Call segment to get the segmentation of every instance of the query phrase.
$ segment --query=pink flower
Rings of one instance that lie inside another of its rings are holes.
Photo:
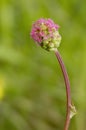
[[[59,27],[60,26],[56,24],[50,19],[44,19],[42,18],[38,20],[33,24],[32,29],[30,34],[32,38],[33,38],[35,42],[37,42],[40,46],[49,51],[50,50],[52,50],[58,47],[60,43],[61,39],[61,37],[58,31]]]

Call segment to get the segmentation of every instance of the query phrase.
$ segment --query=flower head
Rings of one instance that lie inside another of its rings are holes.
[[[60,45],[61,37],[58,31],[59,27],[60,26],[56,24],[50,19],[44,19],[42,18],[38,20],[33,24],[32,29],[30,34],[31,36],[34,40],[36,42],[43,48],[49,51],[54,50]]]

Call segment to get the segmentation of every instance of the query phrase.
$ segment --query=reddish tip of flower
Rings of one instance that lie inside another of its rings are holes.
[[[56,24],[52,21],[54,20],[41,18],[35,22],[32,27],[31,33],[30,34],[31,36],[34,40],[35,41],[38,43],[42,43],[43,39],[47,39],[45,38],[48,37],[52,36],[53,29],[54,30],[58,30],[59,26],[59,25]]]

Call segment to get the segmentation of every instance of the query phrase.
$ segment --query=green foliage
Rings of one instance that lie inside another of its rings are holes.
[[[62,130],[64,125],[66,109],[66,104],[65,87],[62,74],[60,68],[58,64],[55,56],[52,52],[50,53],[42,49],[33,42],[30,37],[30,33],[31,27],[33,22],[39,18],[43,17],[44,18],[50,18],[52,19],[61,26],[60,31],[61,36],[62,34],[62,41],[58,51],[60,51],[68,71],[69,77],[70,77],[72,97],[74,103],[78,111],[76,116],[71,120],[70,130],[84,130],[85,126],[86,116],[85,118],[86,110],[86,105],[85,101],[86,97],[85,91],[86,91],[86,57],[86,20],[85,16],[86,12],[86,1],[72,0],[65,0],[67,1],[61,0],[60,1],[54,0],[35,0],[19,0],[21,1],[15,0],[1,0],[0,3],[0,85],[4,90],[4,94],[2,99],[0,99],[0,130]],[[3,79],[4,85],[2,85],[1,81]]]

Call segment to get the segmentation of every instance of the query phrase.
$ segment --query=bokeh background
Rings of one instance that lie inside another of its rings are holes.
[[[86,2],[85,0],[79,1],[81,0],[0,0],[0,130],[63,130],[65,120],[66,110],[66,100],[65,87],[63,77],[59,65],[55,56],[53,52],[50,53],[42,49],[34,43],[34,42],[30,37],[30,32],[32,24],[34,21],[40,18],[50,18],[60,25],[60,29],[59,31],[62,36],[62,41],[59,50],[61,54],[67,69],[69,75],[71,86],[71,94],[74,105],[75,104],[77,111],[77,115],[72,118],[69,130],[86,130]]]

